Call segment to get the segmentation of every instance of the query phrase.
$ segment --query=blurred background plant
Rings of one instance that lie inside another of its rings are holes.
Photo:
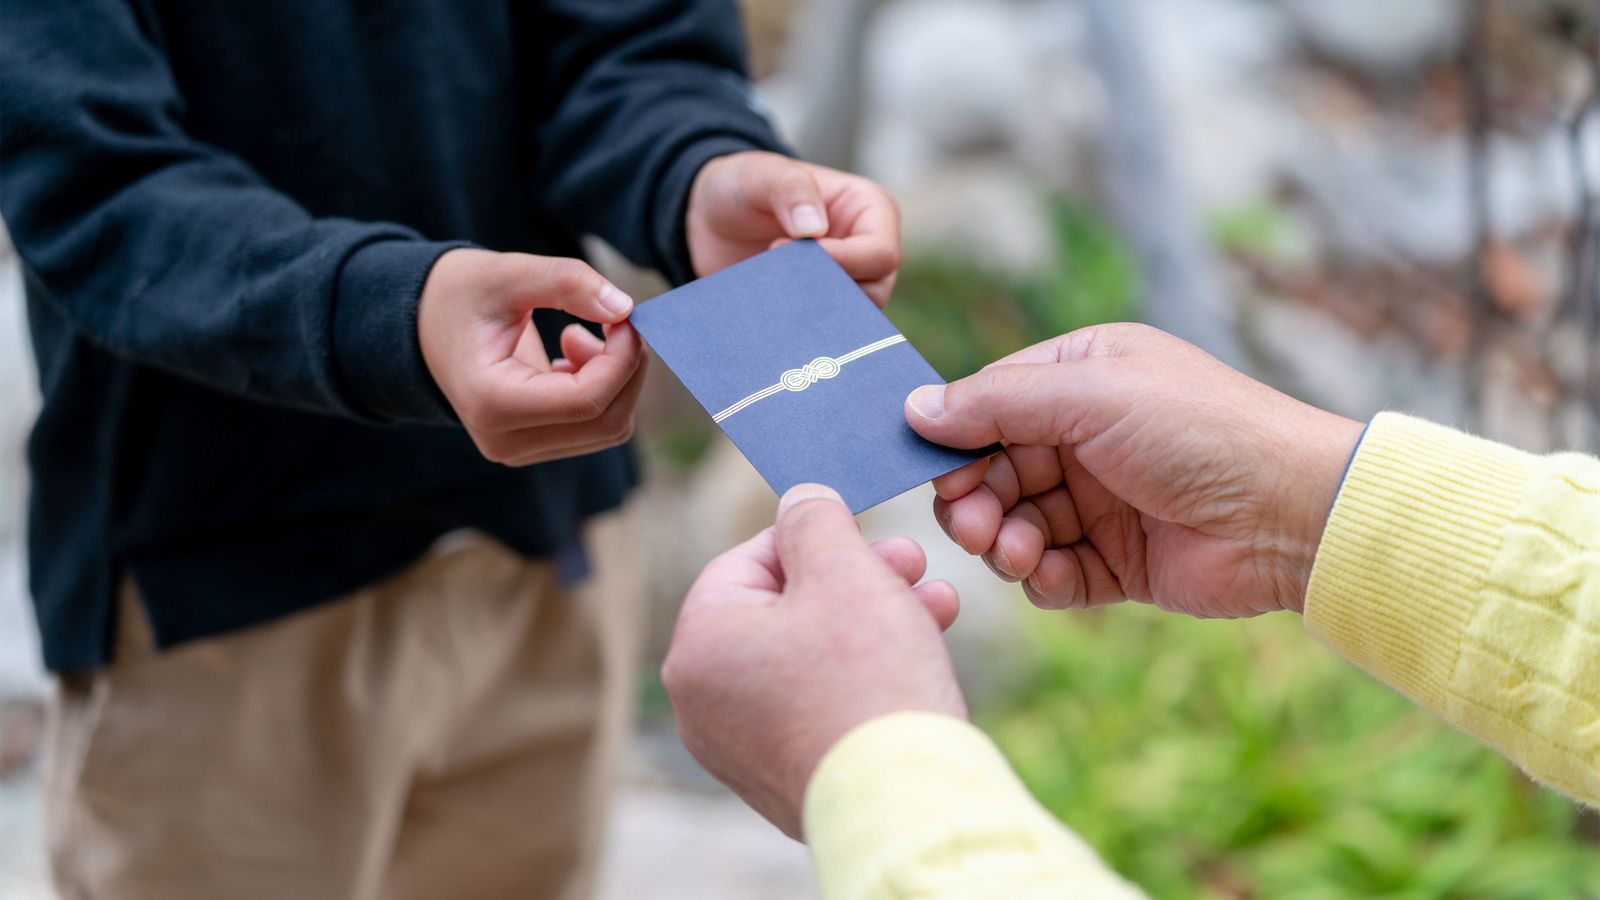
[[[1174,331],[1302,399],[1363,419],[1388,406],[1474,429],[1527,449],[1600,449],[1600,1],[1585,0],[743,0],[761,95],[807,157],[864,172],[892,190],[903,205],[907,255],[890,316],[949,379],[1041,339],[1094,322],[1141,318]],[[965,608],[950,638],[976,713],[1043,801],[1158,898],[1600,898],[1600,823],[1323,650],[1287,615],[1233,623],[1187,621],[1132,605],[1082,614],[1041,614],[938,534],[923,490],[864,515],[869,535],[910,534],[929,548],[932,572],[961,589]],[[716,790],[677,746],[658,682],[643,684],[645,720],[615,826],[607,896],[798,898],[812,894],[803,855]],[[776,499],[659,366],[641,408],[640,447],[651,478],[642,493],[658,654],[685,586],[708,557],[770,522]],[[40,869],[34,820],[38,695],[18,559],[21,436],[32,408],[12,256],[0,251],[0,340],[0,450],[0,615],[0,898]],[[597,249],[612,273],[643,297],[662,287]]]
[[[1293,619],[1274,616],[1243,623],[1178,619],[1153,609],[1132,606],[1062,617],[1035,611],[1024,618],[1038,664],[1027,687],[980,714],[1040,800],[1155,896],[1177,898],[1334,898],[1375,897],[1576,898],[1600,892],[1600,853],[1582,837],[1583,820],[1572,804],[1531,784],[1499,758],[1313,645]]]
[[[1049,220],[1056,247],[1041,270],[1018,275],[1005,272],[957,248],[910,253],[901,272],[889,316],[948,380],[962,377],[1019,348],[1094,323],[1137,319],[1138,271],[1130,251],[1114,229],[1093,210],[1062,198],[1048,199]]]

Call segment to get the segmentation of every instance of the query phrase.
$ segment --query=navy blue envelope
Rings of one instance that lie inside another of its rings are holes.
[[[814,241],[786,244],[639,305],[631,317],[633,325],[767,481],[780,494],[797,483],[816,482],[836,488],[854,513],[868,508],[995,450],[960,451],[934,445],[920,438],[905,422],[902,404],[916,386],[944,382],[853,281]]]

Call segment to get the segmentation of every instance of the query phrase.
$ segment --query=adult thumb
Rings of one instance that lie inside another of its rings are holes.
[[[974,449],[998,442],[1057,445],[1064,441],[1064,427],[1077,413],[1073,406],[1081,399],[1068,389],[1070,363],[995,365],[947,385],[928,385],[915,389],[905,400],[904,416],[909,425],[924,438],[935,443],[958,448]]]
[[[818,484],[800,484],[786,492],[780,502],[776,525],[779,561],[787,581],[800,581],[838,574],[853,568],[864,558],[888,570],[861,534],[851,513],[838,493],[831,488]]]

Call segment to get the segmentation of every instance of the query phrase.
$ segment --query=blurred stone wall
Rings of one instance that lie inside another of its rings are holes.
[[[1474,4],[1455,0],[1131,0],[1163,121],[1164,149],[1213,244],[1254,373],[1320,405],[1360,418],[1396,406],[1533,449],[1598,446],[1600,385],[1579,383],[1595,352],[1590,339],[1560,318],[1572,286],[1570,248],[1597,211],[1582,188],[1600,184],[1600,122],[1593,85],[1600,68],[1594,4],[1573,0],[1494,3],[1483,20],[1481,48],[1469,46]],[[1079,0],[884,0],[871,6],[856,99],[829,94],[802,64],[772,65],[762,88],[782,123],[804,123],[818,104],[862,103],[857,168],[890,188],[902,203],[908,252],[958,254],[1001,269],[1024,271],[1042,266],[1056,249],[1040,199],[1053,191],[1104,204],[1110,170],[1101,136],[1118,116],[1139,114],[1111,103],[1093,63],[1095,50]],[[838,0],[746,0],[765,22],[780,8],[797,19]],[[1569,301],[1600,310],[1600,284]],[[778,58],[797,49],[764,46],[763,54]]]

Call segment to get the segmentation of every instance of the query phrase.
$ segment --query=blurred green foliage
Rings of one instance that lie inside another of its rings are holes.
[[[646,443],[650,457],[672,472],[681,473],[691,470],[702,460],[710,448],[716,433],[716,427],[697,408],[693,408],[693,414],[670,417],[641,439]]]
[[[909,251],[887,314],[945,378],[960,378],[1001,357],[1029,345],[1089,324],[1134,318],[1139,275],[1131,253],[1110,225],[1088,208],[1061,198],[1048,202],[1056,244],[1051,263],[1044,271],[1022,275],[1002,273],[958,247]]]
[[[1207,232],[1213,246],[1221,251],[1231,253],[1248,253],[1271,257],[1280,251],[1283,237],[1292,227],[1282,208],[1270,202],[1264,201],[1224,210],[1214,214],[1207,223]]]
[[[1096,846],[1115,867],[1159,898],[1565,898],[1600,897],[1600,849],[1579,836],[1579,813],[1570,802],[1527,781],[1496,754],[1443,724],[1323,649],[1305,634],[1296,616],[1277,615],[1244,622],[1198,621],[1132,605],[1069,615],[1030,612],[1022,630],[1037,650],[1038,677],[1015,697],[980,716],[1042,802]]]

